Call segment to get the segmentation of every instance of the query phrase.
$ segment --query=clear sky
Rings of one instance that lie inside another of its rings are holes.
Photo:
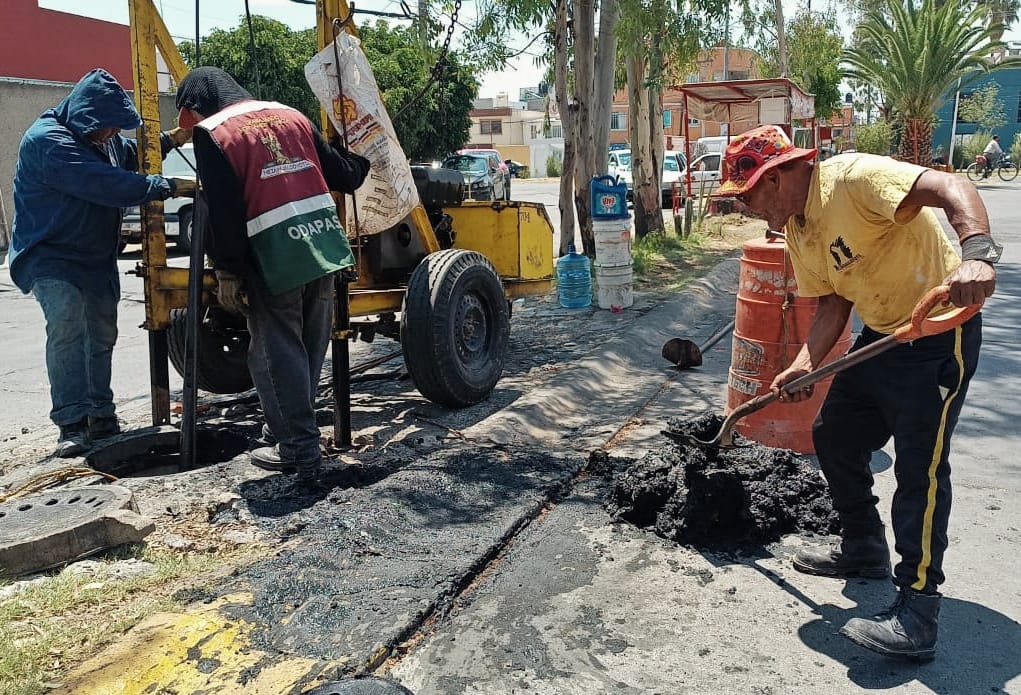
[[[519,87],[535,87],[542,78],[543,70],[535,67],[532,56],[523,55],[506,71],[477,76],[481,83],[480,96],[492,96],[506,90],[512,99],[517,99]],[[128,0],[39,0],[39,7],[128,24]],[[296,3],[289,0],[249,0],[250,12],[276,19],[297,30],[312,27],[315,22],[315,6]],[[244,16],[244,0],[200,0],[200,27],[202,36],[215,28],[234,28]],[[172,36],[177,40],[195,40],[195,2],[191,0],[154,0]],[[394,12],[400,12],[399,0],[356,0],[356,8],[361,9]],[[466,0],[460,13],[461,21],[467,24],[474,18],[475,4],[472,0]],[[529,40],[523,37],[511,44],[512,49],[522,49]],[[408,1],[414,10],[417,3],[413,0]]]

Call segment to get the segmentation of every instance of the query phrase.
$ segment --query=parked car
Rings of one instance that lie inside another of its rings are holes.
[[[694,160],[690,169],[691,187],[693,195],[703,194],[707,196],[719,187],[722,177],[722,155],[716,151],[702,155]]]
[[[188,252],[190,248],[193,212],[193,199],[188,197],[177,197],[164,200],[164,216],[167,239],[175,238],[177,248],[183,252]],[[194,167],[195,159],[192,145],[188,143],[177,149],[171,150],[163,161],[163,176],[194,180],[196,176]],[[138,206],[125,209],[122,220],[121,233],[121,251],[129,243],[140,243],[142,236],[140,210]]]
[[[621,176],[623,179],[623,172],[630,169],[631,163],[631,153],[630,149],[611,150],[608,154],[608,158],[607,173],[611,176]]]
[[[467,148],[458,151],[458,154],[466,154],[485,155],[488,159],[491,165],[495,164],[498,169],[503,173],[506,187],[504,199],[510,201],[510,180],[511,176],[508,164],[503,161],[498,150],[493,149],[471,148]]]
[[[676,184],[683,185],[683,177],[685,170],[684,164],[685,160],[682,153],[676,151],[666,150],[664,154],[663,167],[661,175],[661,180],[662,202],[663,207],[668,207],[672,206],[673,191]]]
[[[466,186],[466,198],[480,200],[509,200],[509,187],[507,183],[509,179],[500,168],[494,165],[490,157],[486,155],[470,153],[472,154],[458,154],[447,158],[443,163],[443,168],[451,169],[461,172],[465,180]]]
[[[508,168],[509,174],[511,178],[528,178],[530,172],[528,165],[509,159],[503,161]]]
[[[661,174],[661,197],[663,207],[668,207],[672,205],[673,190],[675,182],[682,182],[683,178],[685,161],[683,153],[667,149],[664,153],[663,166]],[[631,167],[630,152],[628,152],[628,164],[622,168],[618,169],[617,175],[627,186],[627,201],[633,202],[634,185],[633,180],[633,172]]]

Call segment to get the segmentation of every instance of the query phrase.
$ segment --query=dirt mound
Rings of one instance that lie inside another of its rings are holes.
[[[735,437],[738,449],[712,450],[671,442],[637,460],[611,457],[599,451],[591,457],[589,470],[606,476],[610,481],[605,506],[613,518],[654,530],[658,535],[685,545],[714,549],[770,543],[789,533],[837,533],[838,525],[824,480],[807,461],[791,451],[766,447]],[[706,415],[694,420],[674,418],[668,422],[669,429],[705,440],[711,439],[723,421],[717,415]]]

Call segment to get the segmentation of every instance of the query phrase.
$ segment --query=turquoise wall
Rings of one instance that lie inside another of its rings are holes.
[[[1007,122],[995,132],[1000,135],[1001,145],[1005,151],[1009,151],[1015,136],[1021,129],[1021,68],[1007,68],[982,77],[962,86],[962,94],[973,91],[991,82],[996,83],[999,87],[999,99],[1002,103]],[[949,149],[955,94],[953,90],[944,96],[944,103],[937,112],[939,123],[934,132],[933,139],[933,150],[942,145],[945,154]],[[959,121],[957,128],[958,143],[955,149],[960,146],[961,136],[974,133],[978,126],[973,123],[963,123]]]

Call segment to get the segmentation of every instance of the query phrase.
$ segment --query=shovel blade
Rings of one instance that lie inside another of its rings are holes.
[[[662,348],[662,356],[680,369],[685,369],[702,365],[702,354],[700,348],[692,341],[678,338],[674,338],[667,341]]]

